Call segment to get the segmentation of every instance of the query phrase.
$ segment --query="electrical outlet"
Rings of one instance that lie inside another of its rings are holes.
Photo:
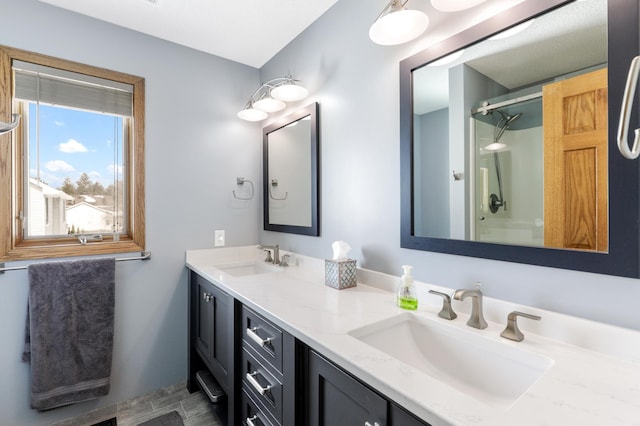
[[[215,247],[220,247],[225,245],[225,231],[223,230],[215,230],[215,241],[214,243]]]

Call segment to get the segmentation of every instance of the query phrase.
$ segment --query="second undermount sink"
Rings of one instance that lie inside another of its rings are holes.
[[[350,335],[386,354],[482,402],[495,407],[507,409],[535,383],[553,364],[553,360],[544,356],[517,348],[513,344],[489,339],[475,332],[461,329],[409,313],[404,313],[388,319],[350,331]]]
[[[281,272],[283,268],[278,266],[260,261],[249,261],[245,262],[216,266],[216,268],[228,274],[236,277],[254,275],[277,272]]]

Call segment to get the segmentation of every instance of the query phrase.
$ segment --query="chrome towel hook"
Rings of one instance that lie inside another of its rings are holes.
[[[640,72],[640,56],[636,56],[631,63],[624,92],[617,135],[617,142],[619,151],[625,158],[633,160],[637,158],[640,154],[640,149],[639,145],[640,139],[640,129],[635,129],[634,134],[635,135],[633,145],[631,149],[629,148],[628,139],[629,122],[639,74]]]
[[[10,123],[7,123],[0,121],[0,134],[4,134],[5,133],[10,132],[16,128],[19,124],[20,120],[20,115],[18,114],[12,114],[12,120],[14,120]]]

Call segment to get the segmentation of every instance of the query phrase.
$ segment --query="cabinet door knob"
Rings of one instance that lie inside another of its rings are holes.
[[[381,425],[377,422],[374,422],[372,423],[368,421],[366,421],[364,425],[367,426],[379,426]]]
[[[213,299],[213,295],[209,293],[204,293],[203,295],[203,299],[205,302],[209,302]]]
[[[263,395],[270,390],[272,386],[268,384],[268,386],[263,388],[260,384],[255,378],[255,377],[258,373],[259,372],[255,371],[254,372],[246,374],[246,378],[248,381],[260,395]]]
[[[257,420],[257,415],[254,415],[254,416],[246,418],[246,422],[247,426],[255,426],[257,425],[253,422],[256,420]]]

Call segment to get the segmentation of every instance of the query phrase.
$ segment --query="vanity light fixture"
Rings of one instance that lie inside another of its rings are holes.
[[[468,9],[477,5],[485,1],[486,0],[431,0],[431,3],[434,8],[440,11],[447,12],[453,12]]]
[[[369,32],[369,36],[372,41],[381,45],[395,45],[404,43],[413,40],[422,34],[426,29],[429,23],[429,18],[424,12],[416,10],[411,10],[404,8],[409,0],[391,0],[384,8],[370,28]]]
[[[268,113],[280,111],[286,108],[286,102],[293,102],[301,100],[307,97],[308,93],[307,89],[300,85],[298,80],[293,79],[289,74],[288,76],[276,78],[264,83],[253,93],[245,106],[237,115],[241,119],[249,121],[260,121],[268,118]]]

